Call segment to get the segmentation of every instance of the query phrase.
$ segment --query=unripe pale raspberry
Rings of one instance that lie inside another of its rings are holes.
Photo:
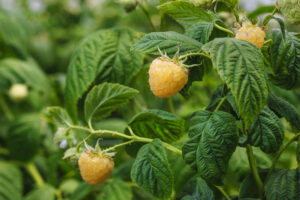
[[[78,163],[81,175],[84,180],[89,184],[97,185],[103,182],[109,177],[112,172],[114,168],[114,162],[112,158],[107,155],[103,154],[96,154],[88,151],[84,151],[81,155],[78,161]]]
[[[21,101],[26,98],[28,94],[28,90],[27,85],[23,84],[13,84],[10,89],[9,88],[8,94],[11,99],[15,101]]]
[[[298,0],[278,0],[278,4],[286,20],[291,23],[300,23],[300,1]]]
[[[149,71],[149,82],[151,90],[157,97],[166,98],[172,96],[180,91],[188,81],[188,69],[185,68],[182,64],[178,63],[171,59],[163,57],[158,57],[160,58],[157,58],[151,63]]]
[[[235,37],[235,38],[243,40],[245,40],[254,44],[258,47],[260,48],[262,47],[264,43],[265,33],[261,28],[256,26],[257,25],[248,25],[241,27],[238,31],[238,32]]]

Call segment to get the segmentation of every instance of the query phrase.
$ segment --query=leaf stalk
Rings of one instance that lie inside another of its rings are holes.
[[[223,27],[215,23],[214,26],[216,28],[222,31],[229,33],[230,35],[234,35],[234,33],[230,30]]]

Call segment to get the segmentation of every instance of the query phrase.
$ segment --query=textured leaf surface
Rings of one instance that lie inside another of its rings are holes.
[[[163,141],[168,142],[173,142],[179,139],[183,134],[185,130],[185,121],[179,117],[171,113],[165,111],[159,110],[148,110],[142,112],[138,114],[130,121],[129,125],[132,129],[135,134],[142,137],[153,138],[158,138]],[[129,130],[126,130],[126,133],[129,134]]]
[[[278,115],[280,116],[278,117],[283,117],[293,126],[299,131],[300,131],[300,116],[297,110],[294,105],[290,104],[289,102],[278,96],[271,94],[269,94],[268,101],[268,107]]]
[[[203,9],[199,7],[195,7],[194,4],[190,3],[186,1],[172,1],[163,4],[158,7],[159,10],[170,15],[170,16],[174,18],[180,23],[185,26],[192,25],[196,22],[198,21],[202,21],[209,22],[214,20],[215,18]]]
[[[104,187],[102,192],[97,196],[97,200],[128,200],[132,199],[132,194],[130,186],[125,182],[119,179],[116,179],[109,183]]]
[[[17,160],[24,161],[28,161],[32,159],[38,151],[40,143],[42,127],[41,119],[38,114],[26,114],[20,116],[12,121],[9,125],[7,140],[9,150],[12,158]]]
[[[85,107],[84,105],[85,113],[85,117],[86,121],[90,121],[93,118],[97,118],[97,119],[106,117],[110,115],[112,111],[125,104],[138,93],[138,91],[132,88],[124,86],[119,84],[109,83],[104,83],[94,87],[88,94],[85,100]]]
[[[46,76],[41,69],[38,68],[35,64],[16,59],[9,58],[7,59],[1,60],[0,65],[0,90],[4,89],[8,90],[11,84],[16,83],[24,83],[28,86],[33,89],[35,89],[42,93],[42,95],[49,95],[49,94],[51,90],[49,82]]]
[[[268,92],[263,70],[264,65],[261,52],[256,46],[246,41],[230,38],[220,38],[206,44],[203,49],[211,54],[213,65],[218,72],[222,80],[226,82],[235,97],[241,115],[248,123],[255,119],[255,118],[261,111],[264,107],[267,101]]]
[[[51,187],[53,186],[45,185],[47,186],[44,186],[35,190],[31,191],[25,198],[25,200],[42,200],[40,199],[47,200],[55,200],[55,188]]]
[[[183,200],[195,200],[200,199],[209,200],[213,200],[215,199],[213,191],[210,189],[206,182],[202,178],[198,177],[195,182],[193,190],[194,190],[193,194],[189,195],[185,195],[187,196],[183,197]]]
[[[202,43],[203,44],[207,43],[212,32],[214,27],[214,22],[199,22],[195,24],[186,29],[186,35]]]
[[[287,169],[281,169],[273,172],[270,177],[266,184],[265,188],[266,192],[266,199],[269,200],[294,200],[299,199],[300,189],[300,184],[299,179],[300,181],[300,176],[299,169],[293,169],[295,170]]]
[[[235,119],[231,114],[225,112],[219,111],[214,112],[206,111],[197,111],[193,116],[190,122],[190,126],[189,133],[190,140],[184,145],[182,150],[184,159],[192,168],[196,169],[201,176],[204,179],[215,184],[221,184],[223,176],[227,170],[228,162],[237,145],[238,139],[237,128],[236,124]]]
[[[70,64],[68,68],[65,93],[66,101],[66,107],[72,118],[77,119],[77,102],[95,81],[98,83],[104,81],[115,82],[124,84],[128,84],[141,68],[143,63],[143,55],[137,52],[133,54],[130,50],[132,46],[137,40],[139,36],[136,32],[128,29],[113,29],[109,30],[102,30],[91,35],[86,38],[72,55]]]
[[[0,199],[7,200],[21,200],[22,198],[22,192],[23,188],[22,177],[21,171],[15,166],[11,164],[3,163],[5,162],[0,162],[0,186],[1,184],[0,191]]]
[[[168,199],[171,195],[174,183],[173,175],[168,162],[164,148],[162,142],[158,139],[154,139],[153,142],[147,144],[142,147],[139,151],[136,159],[132,167],[131,172],[131,179],[141,187],[147,191],[158,197],[162,199]]]
[[[51,118],[54,119],[57,124],[64,127],[67,127],[72,124],[72,121],[70,117],[66,111],[62,108],[60,107],[56,107],[57,106],[53,107],[48,107],[48,113],[49,113]]]
[[[300,39],[290,33],[286,33],[286,40],[284,40],[281,31],[272,31],[272,44],[270,50],[271,65],[274,73],[269,75],[273,83],[276,85],[286,89],[292,89],[296,88],[300,86]]]
[[[280,147],[282,143],[284,137],[284,133],[283,126],[278,118],[273,111],[272,111],[267,107],[265,107],[263,111],[262,111],[251,125],[248,130],[249,140],[250,144],[254,146],[259,146],[262,150],[263,151],[267,153],[272,153],[277,151]]]
[[[180,53],[183,54],[189,52],[198,52],[201,50],[202,44],[196,40],[193,39],[184,35],[174,32],[169,31],[171,32],[156,32],[150,33],[141,38],[134,46],[134,49],[147,53],[156,55],[160,55],[158,48],[164,52],[165,52],[170,56],[174,55],[178,50],[178,48],[180,49]]]

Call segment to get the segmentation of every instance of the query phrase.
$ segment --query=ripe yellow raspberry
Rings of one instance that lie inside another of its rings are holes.
[[[241,27],[238,31],[238,32],[235,37],[235,38],[243,40],[245,40],[254,44],[260,48],[262,47],[264,43],[265,33],[261,28],[256,26],[257,25],[248,25]]]
[[[164,98],[169,97],[179,92],[184,86],[187,83],[188,79],[188,69],[185,68],[184,65],[171,59],[163,57],[158,57],[160,58],[157,58],[151,63],[149,71],[149,82],[151,90],[154,94],[158,97]]]
[[[96,185],[101,183],[107,179],[110,175],[112,172],[114,167],[114,163],[113,159],[109,156],[104,154],[99,154],[93,153],[89,151],[84,151],[81,155],[78,161],[80,172],[83,179],[89,184],[91,184]]]

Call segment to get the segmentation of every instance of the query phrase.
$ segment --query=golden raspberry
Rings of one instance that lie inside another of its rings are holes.
[[[110,175],[113,170],[114,166],[114,162],[112,158],[106,155],[102,154],[96,154],[88,151],[84,151],[81,155],[78,161],[80,172],[83,179],[89,184],[91,184],[96,185],[101,183],[107,179]]]
[[[188,79],[188,69],[185,68],[182,64],[178,63],[171,59],[163,57],[158,57],[160,58],[157,58],[151,63],[149,71],[149,82],[151,90],[154,94],[158,97],[164,98],[169,97],[179,92],[184,86],[187,83]]]
[[[246,25],[248,26],[244,26],[239,29],[237,34],[236,34],[235,38],[243,40],[245,40],[254,44],[260,48],[262,47],[264,43],[265,33],[261,28],[256,26],[257,25]]]

